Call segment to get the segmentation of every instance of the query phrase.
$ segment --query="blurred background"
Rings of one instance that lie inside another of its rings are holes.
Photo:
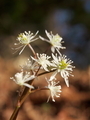
[[[0,93],[0,120],[8,120],[14,109],[18,96],[17,90],[19,90],[18,86],[10,80],[10,77],[14,75],[18,71],[20,71],[20,65],[24,63],[27,58],[33,53],[27,47],[19,57],[18,52],[13,55],[14,51],[11,49],[16,41],[17,36],[22,32],[26,31],[30,31],[34,33],[38,30],[40,35],[46,38],[45,31],[46,29],[49,33],[51,30],[53,34],[58,34],[62,37],[64,42],[63,45],[67,48],[64,50],[62,50],[62,53],[67,55],[71,60],[73,60],[76,67],[73,72],[74,78],[70,77],[70,88],[67,88],[62,78],[59,78],[61,82],[62,88],[62,92],[60,98],[56,100],[56,103],[51,102],[46,103],[48,96],[48,92],[38,92],[32,95],[27,99],[22,108],[19,115],[17,120],[74,120],[90,120],[90,66],[89,68],[90,60],[90,0],[0,0]],[[32,45],[36,51],[42,53],[49,44],[43,42],[39,40],[39,41],[33,43]],[[40,80],[36,86],[42,85]]]

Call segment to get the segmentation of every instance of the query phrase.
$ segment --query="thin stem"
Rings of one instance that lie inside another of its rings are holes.
[[[33,93],[37,91],[44,90],[50,90],[47,88],[39,88],[34,90],[30,93]]]
[[[29,95],[31,93],[33,93],[40,90],[48,90],[48,88],[40,88],[36,89],[31,91],[32,90],[28,90],[28,91],[23,98],[24,99],[19,99],[16,107],[14,110],[14,111],[9,120],[16,120],[18,113],[21,107],[25,100]]]
[[[21,99],[20,104],[22,105],[27,97],[28,97],[31,92],[32,94],[31,90],[27,90],[29,91],[24,95],[23,99]]]
[[[47,53],[48,51],[51,47],[51,44],[45,51],[44,53]]]
[[[49,72],[47,71],[43,72],[38,74],[37,76],[39,76],[50,73],[56,71],[54,70],[50,71]]]
[[[11,116],[9,120],[16,120],[18,113],[21,107],[25,100],[29,95],[31,93],[29,89],[28,92],[23,96],[25,97],[21,97],[24,95],[22,94],[17,103],[17,105],[13,112],[13,114]],[[22,98],[22,99],[21,100],[21,98]]]
[[[28,44],[28,45],[32,52],[34,56],[35,58],[36,56],[36,54],[34,50],[30,44]]]
[[[21,106],[19,106],[17,105],[13,112],[13,113],[10,118],[9,120],[16,120],[19,110]]]

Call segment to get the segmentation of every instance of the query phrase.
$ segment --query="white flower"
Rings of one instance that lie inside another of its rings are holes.
[[[51,66],[51,64],[49,60],[51,57],[46,55],[47,54],[43,54],[45,53],[39,55],[37,52],[37,59],[36,59],[32,57],[31,58],[37,62],[37,63],[41,65],[41,66],[44,70],[48,71],[47,67],[50,66]]]
[[[34,75],[35,71],[38,71],[36,70],[40,67],[38,65],[35,61],[28,59],[27,60],[25,63],[26,64],[21,66],[22,68],[22,69],[31,71],[31,73],[32,71]]]
[[[27,82],[34,79],[36,77],[34,75],[30,75],[30,72],[25,72],[25,76],[23,72],[23,71],[19,73],[17,73],[15,74],[15,78],[13,77],[10,78],[14,80],[13,81],[17,82],[15,83],[21,86],[25,86],[29,88],[33,88],[31,89],[35,88],[33,86],[28,84],[29,83],[25,83]]]
[[[24,33],[20,33],[18,37],[17,36],[17,41],[20,43],[16,43],[13,45],[22,45],[16,48],[17,51],[18,49],[22,48],[19,54],[23,53],[22,52],[28,44],[38,39],[39,38],[35,38],[39,31],[38,30],[34,36],[33,33],[29,32],[31,31],[27,32],[25,31]]]
[[[55,35],[52,34],[52,32],[50,33],[45,30],[45,32],[47,36],[49,39],[49,40],[46,39],[40,36],[41,39],[51,44],[52,46],[51,47],[51,51],[54,52],[55,52],[55,48],[57,50],[66,48],[62,46],[62,41],[63,43],[62,38],[62,37],[57,34]]]
[[[52,76],[53,79],[59,71],[61,75],[61,77],[63,77],[67,86],[69,87],[69,83],[68,80],[69,74],[70,76],[72,72],[72,68],[74,68],[74,66],[70,65],[74,62],[66,58],[66,57],[64,54],[63,57],[60,53],[60,57],[59,55],[58,57],[56,53],[56,57],[53,53],[52,55],[53,59],[52,61],[53,65],[53,69],[57,69],[56,70]]]
[[[61,87],[60,85],[56,86],[59,82],[55,82],[54,80],[50,81],[47,80],[48,84],[47,88],[49,89],[51,93],[52,101],[55,102],[54,96],[55,97],[60,97]],[[50,98],[49,96],[48,100],[49,102],[49,98]]]

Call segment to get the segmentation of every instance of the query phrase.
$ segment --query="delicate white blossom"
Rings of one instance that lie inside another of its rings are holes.
[[[47,88],[50,90],[51,93],[52,101],[55,102],[55,100],[54,97],[60,97],[61,87],[60,85],[57,85],[59,82],[55,82],[54,80],[51,81],[47,80],[48,84]],[[50,95],[48,99],[48,102],[50,98]],[[56,86],[57,85],[57,86]]]
[[[31,31],[27,32],[25,31],[24,33],[20,33],[17,38],[17,41],[20,43],[16,43],[13,45],[21,45],[15,49],[17,50],[21,48],[22,48],[19,54],[23,53],[22,52],[28,44],[38,39],[39,38],[35,38],[39,31],[38,30],[34,36],[33,33],[29,32]]]
[[[16,82],[15,83],[21,86],[25,86],[29,88],[33,88],[31,89],[35,88],[33,86],[28,84],[27,82],[34,79],[36,77],[34,75],[30,75],[30,72],[25,72],[25,73],[24,75],[23,71],[19,73],[17,73],[16,72],[15,77],[11,77],[12,80]]]
[[[66,48],[62,46],[62,41],[63,43],[62,38],[62,37],[57,34],[55,35],[54,36],[51,31],[51,33],[47,32],[47,30],[45,30],[45,32],[47,36],[49,39],[49,40],[46,39],[40,36],[41,39],[51,44],[52,46],[51,47],[51,51],[54,52],[55,52],[55,48],[57,50]]]
[[[56,57],[53,53],[52,55],[53,59],[52,61],[53,65],[53,70],[55,70],[55,71],[52,76],[53,79],[59,71],[61,75],[61,77],[63,77],[67,86],[69,87],[68,77],[73,74],[71,74],[72,72],[72,68],[74,68],[74,66],[70,65],[74,62],[68,59],[67,58],[65,55],[61,55],[60,53],[60,57],[59,55],[58,57],[56,53]]]
[[[35,61],[28,59],[27,60],[24,65],[21,66],[23,70],[28,70],[32,72],[33,72],[34,75],[35,72],[35,70],[36,72],[39,67],[38,65]]]
[[[36,59],[32,57],[31,58],[36,61],[39,65],[41,65],[42,68],[46,71],[48,71],[47,67],[50,66],[51,66],[51,62],[48,60],[52,57],[45,55],[47,54],[43,54],[45,53],[39,55],[37,52],[37,59]]]

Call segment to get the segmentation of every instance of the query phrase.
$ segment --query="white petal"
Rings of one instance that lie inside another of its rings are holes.
[[[50,78],[49,81],[53,81],[51,80],[55,79],[56,74],[57,76],[57,71],[55,71]]]
[[[68,87],[69,87],[69,83],[68,79],[64,79],[67,86]]]
[[[19,53],[19,55],[22,53],[26,46],[25,44],[24,46]]]
[[[24,82],[27,82],[35,78],[34,74],[33,76],[32,74],[31,76],[24,80]]]
[[[23,84],[23,85],[29,88],[35,89],[34,88],[33,86],[26,83]]]
[[[55,56],[54,55],[52,52],[52,56],[56,64],[57,63],[58,65],[58,58]]]
[[[55,49],[52,45],[51,47],[51,50],[54,54],[55,50]]]
[[[47,37],[51,40],[52,39],[51,35],[46,31],[48,30],[45,30]]]

